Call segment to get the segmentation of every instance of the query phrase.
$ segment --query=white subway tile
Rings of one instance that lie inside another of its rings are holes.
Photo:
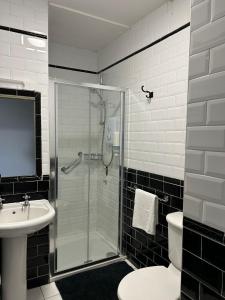
[[[217,19],[225,16],[225,1],[221,0],[212,0],[212,20],[216,20]]]
[[[225,125],[225,99],[219,99],[221,100],[216,100],[208,101],[207,104],[207,124],[210,125]]]
[[[216,177],[225,178],[225,153],[211,152],[206,152],[205,161],[205,174],[211,176]]]
[[[194,78],[203,76],[208,74],[209,72],[209,51],[205,51],[198,54],[192,55],[190,56],[189,67],[189,78],[192,79]]]
[[[192,8],[191,15],[191,29],[192,31],[197,29],[202,26],[206,24],[210,21],[211,13],[211,1],[207,0],[205,0]]]
[[[205,156],[203,151],[190,150],[186,150],[185,157],[185,166],[186,172],[193,173],[200,173],[200,174],[204,172],[204,162]]]
[[[191,0],[191,5],[192,7],[206,0]]]
[[[225,44],[224,44],[217,47],[211,49],[210,52],[210,73],[214,73],[218,72],[225,71]],[[224,2],[225,4],[225,1]]]
[[[203,205],[203,213],[202,222],[207,225],[211,227],[215,228],[224,232],[225,230],[225,217],[224,219],[225,213],[225,206],[223,205],[219,205],[214,203],[208,202],[204,202]]]
[[[221,98],[225,97],[225,84],[224,86],[225,78],[225,72],[221,72],[219,73],[210,75],[190,80],[189,83],[189,94],[188,101],[189,103],[203,101],[212,99]]]
[[[206,104],[205,102],[202,102],[198,103],[188,104],[187,123],[188,126],[192,126],[203,125],[206,123]]]
[[[183,202],[184,200],[183,206],[184,216],[190,218],[199,222],[203,221],[202,220],[202,213],[203,201],[199,199],[195,198],[185,194]]]
[[[225,205],[225,182],[223,179],[201,175],[196,174],[186,173],[185,178],[185,194],[189,195],[202,200],[207,200],[212,202],[221,204]]]
[[[225,18],[221,18],[200,28],[195,31],[192,32],[191,37],[191,53],[193,54],[219,45],[225,42]]]
[[[200,126],[198,127],[191,127],[187,128],[187,149],[189,149],[198,150],[196,149],[204,150],[225,151],[225,127],[218,126],[214,127],[215,126]]]

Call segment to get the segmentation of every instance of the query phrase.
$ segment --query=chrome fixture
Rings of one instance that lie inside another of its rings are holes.
[[[30,198],[30,196],[25,193],[26,194],[22,197],[24,200],[24,202],[22,204],[23,207],[27,207],[30,206],[29,200]]]
[[[67,165],[62,167],[61,170],[64,174],[68,174],[81,163],[82,159],[82,158],[83,153],[82,152],[78,152],[78,158],[74,160]]]
[[[164,195],[163,199],[158,197],[157,195],[157,199],[162,202],[167,203],[169,202],[169,196],[168,195]],[[128,190],[132,192],[136,192],[134,191],[138,188],[135,184],[133,187],[127,187]]]
[[[0,195],[0,209],[4,208],[3,207],[3,202],[6,200],[4,199],[3,199]]]

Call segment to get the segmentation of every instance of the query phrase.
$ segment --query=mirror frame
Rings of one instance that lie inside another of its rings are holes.
[[[10,177],[14,182],[16,178],[21,177],[25,178],[30,177],[41,177],[42,175],[42,138],[41,133],[42,135],[41,128],[41,93],[36,91],[18,89],[4,88],[0,88],[0,98],[7,97],[5,98],[18,99],[29,99],[34,101],[35,109],[35,146],[36,158],[35,156],[36,164],[36,174],[32,175],[24,176],[22,173],[21,176],[3,177],[1,177],[0,180],[1,182],[1,178],[4,179],[9,179],[6,181],[10,181]]]

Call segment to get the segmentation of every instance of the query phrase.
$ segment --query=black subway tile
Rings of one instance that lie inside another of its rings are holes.
[[[48,191],[49,189],[49,181],[38,181],[38,191]]]
[[[164,181],[170,183],[177,185],[181,185],[181,181],[179,179],[167,177],[163,177]]]
[[[149,185],[149,179],[150,178],[146,177],[140,175],[137,175],[137,183],[144,186],[148,187]]]
[[[158,180],[150,178],[150,187],[160,191],[163,191],[163,181]]]
[[[212,264],[225,271],[225,245],[221,244],[218,243],[209,239],[203,237],[202,242],[202,258]]]
[[[202,284],[201,283],[200,290],[200,296],[199,300],[222,300],[222,299],[224,300],[224,297],[223,297],[206,286]]]
[[[30,181],[32,182],[22,182],[14,183],[14,192],[17,193],[25,193],[37,191],[37,181],[32,181],[34,182]]]
[[[177,196],[175,197],[180,197],[181,189],[181,187],[177,185],[172,184],[165,182],[164,183],[164,192],[170,195]]]
[[[201,255],[201,236],[198,234],[185,228],[183,228],[183,248],[196,255],[200,257]]]
[[[203,224],[190,219],[186,217],[184,217],[183,223],[184,227],[186,227],[200,234],[210,238],[216,241],[222,242],[223,244],[224,238],[224,233],[216,229],[210,227]]]
[[[183,272],[182,273],[182,292],[183,292],[187,295],[192,299],[199,299],[199,282],[189,275],[187,273]]]
[[[14,193],[13,192],[13,183],[0,183],[0,195],[5,195]]]
[[[183,253],[183,270],[187,273],[188,273],[196,279],[210,287],[218,292],[221,292],[222,286],[222,271],[211,265],[199,258],[191,254],[184,250]]]
[[[156,174],[152,173],[150,173],[150,177],[151,179],[155,179],[161,181],[163,181],[163,176],[161,175]]]

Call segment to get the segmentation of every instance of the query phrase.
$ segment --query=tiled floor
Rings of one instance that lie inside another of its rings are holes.
[[[62,300],[62,299],[56,286],[54,282],[49,284],[39,287],[41,288],[36,288],[28,290],[28,295],[27,300]]]

